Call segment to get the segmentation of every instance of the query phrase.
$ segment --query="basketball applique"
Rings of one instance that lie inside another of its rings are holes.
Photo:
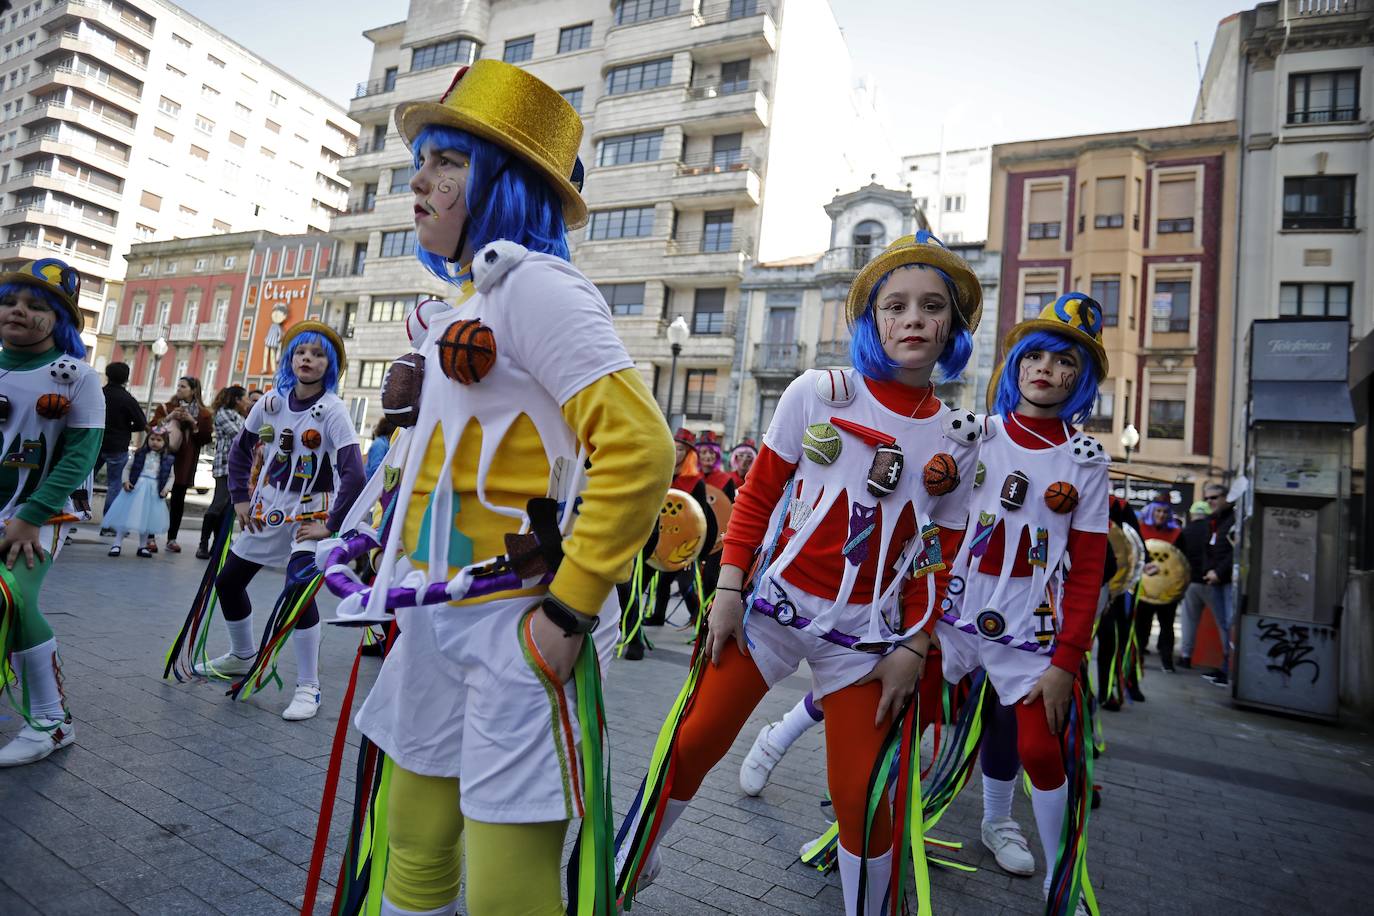
[[[842,445],[837,429],[828,423],[818,423],[808,426],[804,435],[802,445],[803,454],[812,461],[822,465],[830,465],[837,459],[841,451]]]
[[[1049,486],[1044,495],[1045,502],[1052,511],[1061,514],[1071,513],[1076,507],[1079,501],[1079,495],[1075,486],[1067,481],[1056,481]]]
[[[1006,630],[1006,622],[1002,615],[993,609],[985,609],[977,615],[976,624],[979,634],[988,639],[996,639],[1002,636]]]
[[[954,490],[958,485],[960,481],[956,462],[952,456],[946,453],[936,453],[925,465],[923,475],[923,481],[926,491],[933,496],[938,496],[946,494]]]
[[[322,436],[319,430],[311,428],[304,431],[301,436],[301,442],[304,447],[310,449],[318,449],[322,442]]]
[[[411,352],[400,357],[389,366],[382,383],[381,396],[383,414],[397,426],[404,428],[414,426],[418,418],[420,396],[423,384],[425,365],[425,358],[420,354]]]
[[[71,410],[71,400],[61,394],[47,393],[40,396],[37,400],[35,409],[40,416],[46,419],[58,419],[64,416]]]
[[[440,367],[445,376],[464,385],[480,382],[492,369],[496,358],[496,345],[493,331],[478,319],[469,319],[451,324],[443,333],[437,345]]]

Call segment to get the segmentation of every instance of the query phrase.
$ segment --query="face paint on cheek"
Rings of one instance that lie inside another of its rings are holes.
[[[1066,391],[1071,391],[1076,382],[1078,372],[1075,370],[1067,370],[1061,374],[1059,387]]]
[[[936,343],[943,344],[947,341],[949,334],[949,327],[948,322],[944,319],[932,319],[931,322],[934,328],[934,340]]]
[[[882,343],[886,344],[893,339],[897,322],[896,318],[890,316],[885,319],[884,331],[882,339]]]

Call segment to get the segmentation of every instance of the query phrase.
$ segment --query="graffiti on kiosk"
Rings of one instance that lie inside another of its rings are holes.
[[[1260,620],[1257,627],[1260,642],[1268,644],[1266,668],[1282,674],[1286,678],[1291,677],[1300,667],[1311,666],[1311,683],[1315,685],[1320,675],[1320,664],[1313,658],[1308,658],[1315,651],[1309,640],[1312,626],[1297,624],[1284,625],[1277,622]]]

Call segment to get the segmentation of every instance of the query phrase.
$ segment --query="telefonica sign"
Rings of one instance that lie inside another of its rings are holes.
[[[1258,320],[1252,326],[1251,367],[1250,379],[1257,381],[1344,381],[1347,376],[1350,326],[1347,320],[1294,321],[1288,320]]]

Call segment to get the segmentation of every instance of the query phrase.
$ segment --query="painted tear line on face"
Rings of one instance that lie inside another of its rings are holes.
[[[885,328],[882,343],[887,345],[894,337],[896,332],[897,320],[895,317],[889,316],[885,318]]]
[[[1071,392],[1076,382],[1078,375],[1077,370],[1064,370],[1061,375],[1059,387],[1067,392]]]
[[[1022,398],[1039,407],[1050,407],[1062,402],[1067,399],[1067,394],[1063,397],[1056,397],[1052,396],[1047,400],[1039,400],[1036,396],[1043,397],[1042,393],[1032,388],[1028,394],[1027,389],[1030,383],[1035,380],[1036,369],[1030,364],[1028,360],[1023,358],[1018,367],[1018,388]],[[1051,379],[1046,379],[1051,382],[1051,388],[1045,391],[1052,392],[1057,388],[1062,388],[1062,385],[1055,385]]]
[[[935,342],[942,345],[947,341],[949,334],[949,323],[946,319],[940,318],[931,318],[930,321],[935,330],[934,337]]]

